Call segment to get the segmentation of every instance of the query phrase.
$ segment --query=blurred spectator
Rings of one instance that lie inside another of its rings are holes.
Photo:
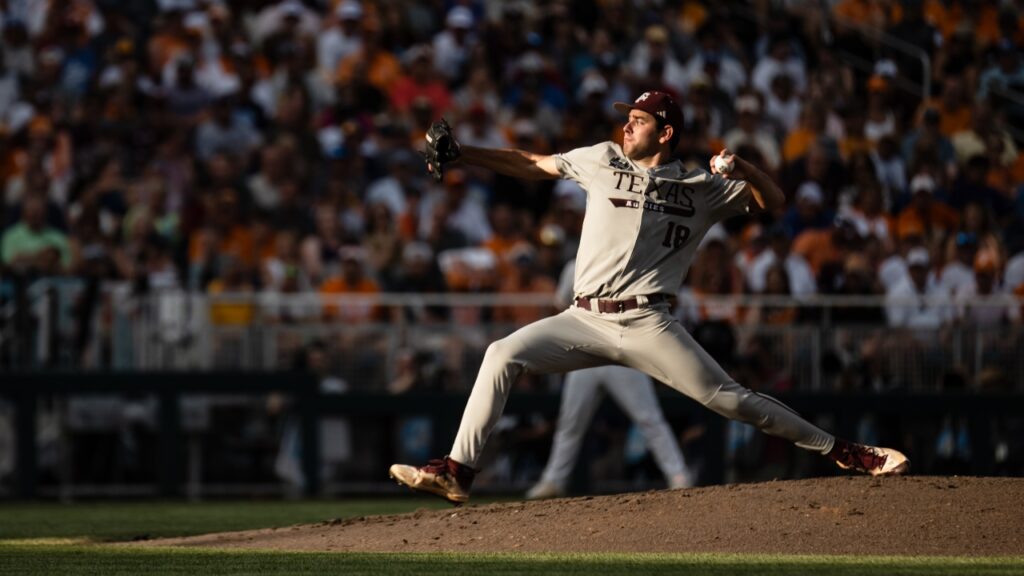
[[[537,272],[536,249],[527,243],[521,242],[506,252],[504,257],[508,272],[503,277],[498,289],[499,293],[517,294],[522,293],[555,295],[556,282]],[[508,323],[518,327],[534,322],[549,315],[552,311],[550,305],[540,306],[502,306],[495,310],[494,318],[496,322]]]
[[[344,59],[356,53],[362,48],[361,29],[363,14],[362,5],[356,0],[344,0],[337,3],[332,18],[325,29],[317,37],[317,61],[320,72],[325,79],[331,79],[340,62]]]
[[[770,305],[754,305],[747,313],[744,319],[745,323],[752,327],[769,326],[783,326],[795,323],[799,307],[788,305],[776,306]],[[771,296],[787,297],[793,296],[789,281],[789,274],[784,265],[776,263],[765,270],[763,289],[756,293]]]
[[[954,295],[957,305],[957,318],[966,324],[983,328],[997,328],[1009,325],[1017,326],[1021,325],[1021,312],[1020,305],[1014,297],[1001,289],[998,282],[999,266],[996,258],[990,251],[979,251],[973,261],[972,283]]]
[[[903,139],[901,147],[901,153],[909,168],[913,171],[917,170],[924,157],[932,155],[942,168],[947,171],[955,169],[956,157],[952,143],[947,136],[941,130],[941,120],[938,110],[933,107],[928,107],[923,112],[917,128],[909,132]]]
[[[798,55],[793,53],[791,39],[782,35],[777,35],[769,38],[767,54],[758,61],[751,74],[751,85],[766,98],[771,92],[771,84],[775,77],[781,74],[789,76],[793,83],[793,89],[801,95],[805,92],[807,85],[807,76],[804,62]]]
[[[26,196],[22,201],[21,218],[17,223],[5,231],[0,242],[0,251],[4,265],[15,270],[32,274],[49,275],[59,274],[70,265],[70,254],[67,236],[62,232],[46,225],[46,203],[44,198],[34,194]]]
[[[834,276],[829,289],[829,293],[845,296],[878,296],[882,294],[882,290],[875,278],[874,270],[866,257],[860,254],[853,253],[846,256],[842,264],[842,269]],[[852,305],[837,307],[831,310],[831,319],[837,325],[882,326],[886,321],[884,309],[874,305]]]
[[[396,271],[401,255],[402,243],[395,220],[388,206],[383,203],[372,203],[368,208],[365,232],[363,237],[362,244],[366,254],[368,267],[373,277],[385,285]]]
[[[880,186],[869,179],[866,185],[859,188],[852,205],[841,207],[837,215],[852,221],[859,235],[863,237],[872,236],[880,240],[888,246],[892,245],[891,220],[885,213]]]
[[[826,228],[814,228],[806,230],[793,240],[793,252],[803,257],[814,272],[820,291],[831,291],[832,277],[843,264],[849,254],[862,249],[863,243],[854,223],[844,218],[836,218],[834,226]]]
[[[337,85],[341,85],[366,82],[384,94],[389,93],[392,86],[401,76],[401,66],[398,58],[389,52],[383,45],[380,31],[373,27],[367,26],[364,30],[363,44],[360,50],[350,54],[341,60],[335,73],[334,80]]]
[[[952,318],[948,292],[937,284],[928,283],[931,259],[926,248],[914,248],[908,252],[906,259],[909,275],[903,281],[893,286],[886,294],[886,307],[889,326],[896,328],[925,329],[936,329],[948,323]]]
[[[232,256],[223,256],[220,263],[221,274],[209,282],[206,289],[210,295],[223,297],[212,301],[210,308],[210,322],[216,325],[231,326],[243,326],[251,323],[255,315],[255,306],[247,296],[256,289],[246,272],[246,266],[241,260]],[[230,349],[236,342],[223,342],[226,347]]]
[[[340,272],[326,279],[320,286],[319,291],[324,300],[324,315],[326,319],[352,324],[364,323],[381,318],[382,309],[371,302],[362,300],[345,302],[340,304],[333,297],[339,295],[372,295],[381,292],[377,282],[367,276],[365,272],[366,260],[366,251],[360,247],[346,246],[340,249]]]
[[[423,242],[410,242],[403,247],[401,264],[397,272],[386,287],[388,291],[403,293],[423,293],[434,294],[446,292],[447,286],[431,247]],[[450,308],[443,306],[425,306],[417,304],[411,304],[403,308],[408,319],[420,323],[431,323],[447,320]]]
[[[390,98],[393,109],[401,114],[409,113],[415,101],[423,97],[429,104],[431,120],[439,118],[447,112],[451,104],[451,96],[444,81],[439,78],[434,68],[432,49],[426,45],[416,45],[407,50],[403,57],[407,73],[394,81],[390,90]]]
[[[864,110],[857,104],[844,106],[841,112],[843,125],[843,134],[838,143],[839,152],[843,159],[848,162],[855,156],[867,156],[874,148],[874,143],[868,136],[866,132],[866,119]]]
[[[687,77],[688,83],[701,74],[707,75],[711,80],[711,84],[731,97],[735,97],[741,88],[747,84],[748,79],[746,70],[741,62],[722,45],[721,31],[715,21],[708,21],[698,32],[697,37],[700,45],[698,49],[685,64],[685,70]],[[785,77],[794,80],[786,74],[776,74],[775,78]],[[798,91],[794,82],[793,88],[794,94]]]
[[[997,97],[1001,96],[1008,90],[1020,90],[1024,85],[1024,64],[1021,60],[1019,49],[1010,38],[1003,38],[997,43],[992,64],[983,71],[978,80],[978,88],[976,98],[979,102],[984,102],[989,99],[991,94]]]
[[[504,272],[512,272],[512,264],[511,251],[517,247],[522,250],[522,244],[528,244],[522,233],[520,214],[507,204],[502,203],[494,206],[490,211],[490,221],[492,233],[490,237],[482,243],[482,247],[492,250],[499,264],[499,269]],[[535,259],[535,254],[530,254],[530,260]]]
[[[276,209],[281,202],[281,187],[287,182],[294,178],[294,164],[290,161],[286,148],[276,143],[269,143],[262,147],[260,155],[259,170],[248,179],[247,184],[251,197],[250,201],[259,209],[270,211]]]
[[[791,251],[792,243],[784,228],[776,224],[767,232],[768,242],[768,248],[762,252],[751,264],[746,275],[746,280],[751,293],[761,293],[766,290],[767,272],[774,267],[781,266],[787,276],[786,281],[788,292],[798,298],[815,294],[817,290],[817,285],[813,271],[803,257]]]
[[[787,233],[791,238],[795,238],[807,230],[828,228],[833,224],[834,215],[823,206],[825,199],[820,185],[813,181],[806,181],[797,189],[795,203],[786,212],[783,218],[783,225]]]
[[[438,231],[432,216],[439,205],[443,205],[447,215],[445,222],[461,233],[470,244],[477,245],[491,237],[492,233],[482,201],[476,192],[471,190],[467,179],[466,172],[458,168],[446,170],[444,177],[444,189],[428,194],[421,206],[420,233],[421,237],[429,237]]]
[[[474,32],[474,17],[472,11],[465,6],[456,5],[449,10],[445,18],[445,29],[433,37],[433,48],[434,68],[438,71],[450,82],[457,82],[464,78],[471,54],[477,44]]]
[[[708,234],[696,256],[688,278],[690,285],[683,287],[679,293],[679,314],[684,323],[691,326],[704,322],[726,322],[734,324],[740,320],[740,310],[735,302],[717,299],[705,299],[706,295],[712,297],[741,294],[743,287],[742,275],[730,258],[726,257],[728,249],[725,239],[717,235]]]
[[[824,144],[828,147],[839,145],[826,139],[826,110],[823,104],[819,102],[809,102],[799,113],[799,124],[787,118],[775,118],[781,123],[787,135],[784,140],[783,147],[783,159],[787,162],[792,162],[808,154],[815,144]]]
[[[497,148],[507,148],[510,144],[505,134],[494,121],[490,114],[486,105],[481,102],[474,102],[466,108],[466,121],[455,127],[455,135],[461,144],[471,146]]]
[[[986,212],[994,215],[1002,222],[1006,222],[1012,215],[1012,206],[1007,198],[999,191],[989,186],[986,177],[990,164],[987,156],[978,155],[971,158],[965,166],[960,176],[953,182],[949,197],[949,203],[952,207],[963,210],[970,205],[976,205]]]
[[[630,73],[637,79],[650,77],[653,69],[658,71],[656,79],[660,86],[670,88],[670,91],[678,95],[686,91],[689,81],[688,72],[676,58],[670,44],[669,30],[665,26],[656,24],[647,27],[644,32],[643,40],[635,45],[630,53],[629,64]]]
[[[762,124],[761,107],[760,101],[755,94],[744,94],[735,99],[735,109],[737,116],[737,125],[725,134],[723,140],[726,147],[734,151],[743,145],[750,145],[756,148],[764,160],[770,172],[777,172],[781,165],[781,153],[777,142],[772,132]]]
[[[922,106],[922,110],[933,109],[937,111],[939,118],[939,132],[945,136],[949,137],[958,132],[970,128],[973,114],[972,103],[962,78],[956,77],[946,77],[942,83],[942,90],[939,97],[927,100]]]
[[[894,205],[896,198],[902,195],[907,188],[907,162],[900,154],[899,145],[894,135],[880,137],[875,149],[870,154],[870,158],[874,166],[875,174],[880,187],[882,210],[889,213]]]
[[[1012,137],[1002,126],[1001,119],[990,106],[983,104],[975,107],[970,127],[952,134],[951,141],[959,164],[964,165],[977,156],[986,156],[989,163],[1000,165],[1012,165],[1017,159],[1018,153]],[[989,143],[993,139],[999,142],[1000,154],[993,157],[988,157]]]
[[[950,237],[949,243],[952,247],[947,251],[952,252],[952,256],[941,268],[938,272],[936,280],[945,292],[954,298],[959,298],[962,293],[976,293],[975,276],[975,259],[978,254],[978,238],[975,234],[968,232],[962,232]]]
[[[868,82],[867,106],[865,116],[864,135],[871,143],[877,144],[881,138],[895,136],[897,128],[895,115],[888,101],[888,88],[889,80],[879,75],[873,75]]]
[[[777,74],[772,78],[769,93],[765,95],[765,117],[774,124],[777,133],[785,135],[797,129],[805,115],[804,105],[795,90],[793,80],[788,74]],[[823,128],[823,115],[818,114],[805,118],[810,132],[817,133]],[[794,154],[799,155],[799,148],[794,147]]]
[[[215,101],[211,109],[211,117],[207,120],[200,123],[196,133],[196,153],[201,160],[208,160],[214,153],[219,152],[235,155],[244,161],[248,158],[250,152],[261,143],[261,137],[249,117],[238,113],[233,109],[231,96],[222,96]]]
[[[925,236],[929,237],[956,229],[959,224],[959,215],[944,202],[935,197],[937,185],[933,177],[927,174],[918,174],[911,180],[910,187],[911,201],[897,216],[897,227],[901,229],[913,227],[922,230]]]
[[[1024,250],[1014,253],[1005,265],[1004,282],[1005,292],[1012,293],[1024,294]]]

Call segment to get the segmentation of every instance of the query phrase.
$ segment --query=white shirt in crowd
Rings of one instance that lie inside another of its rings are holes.
[[[1004,276],[1004,290],[1009,293],[1013,293],[1017,288],[1024,284],[1024,251],[1023,251],[1010,258],[1006,265]]]
[[[998,288],[993,289],[993,294],[978,296],[976,285],[972,285],[955,296],[957,317],[966,324],[984,328],[1000,327],[1006,321],[1013,324],[1019,324],[1021,320],[1020,304],[1014,296]]]
[[[901,328],[920,329],[937,329],[951,321],[953,317],[953,309],[951,300],[948,292],[938,284],[930,284],[923,294],[919,292],[909,275],[890,289],[886,295],[886,309],[889,326]]]
[[[815,294],[818,289],[812,269],[803,257],[794,253],[789,253],[783,264],[788,276],[791,292],[794,297],[799,298]],[[759,254],[749,265],[744,268],[746,282],[753,293],[761,293],[765,288],[767,272],[778,260],[778,256],[772,249],[766,249]]]
[[[778,74],[783,73],[789,75],[793,80],[794,90],[802,95],[806,88],[806,72],[804,62],[796,56],[792,56],[784,61],[781,61],[769,56],[765,56],[755,66],[751,76],[751,83],[756,90],[766,97],[770,94],[772,81]]]
[[[937,281],[944,290],[953,297],[957,297],[962,293],[976,293],[976,282],[973,268],[958,261],[952,261],[944,266],[937,276]]]
[[[905,280],[909,281],[909,269],[907,265],[905,257],[898,252],[883,261],[879,267],[878,277],[887,293],[897,285]],[[933,269],[929,273],[927,283],[929,289],[938,284],[938,278]]]

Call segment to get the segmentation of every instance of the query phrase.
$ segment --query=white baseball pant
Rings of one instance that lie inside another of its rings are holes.
[[[786,439],[807,450],[828,454],[834,444],[834,437],[804,419],[783,404],[739,385],[705,352],[669,312],[666,303],[619,313],[602,314],[573,306],[559,314],[528,325],[489,346],[469,398],[450,456],[458,462],[475,468],[491,431],[501,416],[512,385],[522,373],[557,373],[610,364],[619,364],[637,369],[683,393],[723,416],[754,425],[766,433]]]
[[[578,456],[584,435],[606,391],[622,408],[632,421],[637,424],[667,482],[671,485],[673,477],[683,474],[685,466],[681,451],[658,403],[653,384],[649,377],[636,370],[613,365],[570,372],[564,382],[559,415],[551,453],[540,480],[564,488]]]

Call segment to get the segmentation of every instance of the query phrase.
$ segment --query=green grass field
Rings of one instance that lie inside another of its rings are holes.
[[[447,507],[444,503],[420,499],[384,499],[351,501],[166,503],[0,504],[0,575],[43,575],[98,574],[102,575],[171,574],[203,575],[210,574],[602,574],[636,574],[783,575],[852,574],[1007,575],[1024,573],[1024,557],[993,559],[877,557],[846,557],[698,554],[380,554],[260,552],[181,549],[133,549],[110,544],[140,537],[176,536],[296,524],[356,516],[407,512],[422,508]]]

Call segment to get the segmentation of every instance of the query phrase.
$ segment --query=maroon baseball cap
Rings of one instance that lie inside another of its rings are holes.
[[[647,112],[659,118],[666,124],[671,125],[677,135],[681,135],[683,130],[684,122],[682,111],[671,95],[658,91],[649,91],[642,94],[631,104],[617,102],[612,105],[617,111],[628,114],[629,111],[635,109]]]

